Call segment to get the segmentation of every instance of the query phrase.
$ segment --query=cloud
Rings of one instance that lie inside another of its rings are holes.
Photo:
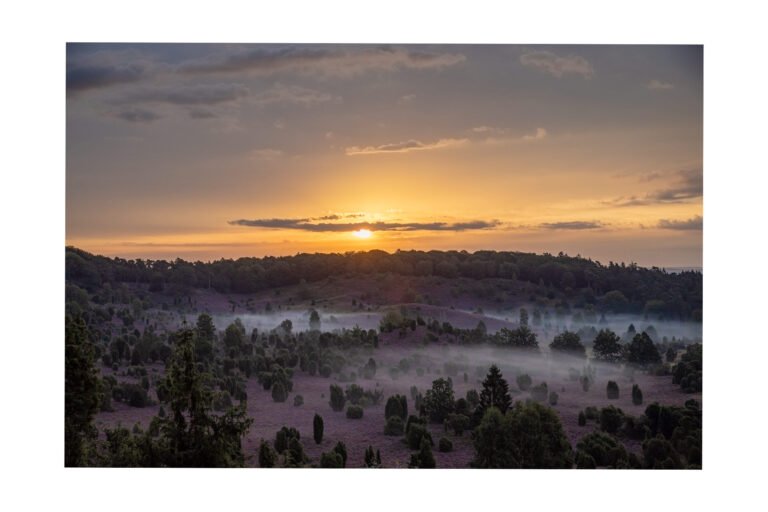
[[[218,115],[211,111],[206,109],[196,109],[189,110],[189,116],[193,119],[213,119],[218,117]]]
[[[491,229],[499,225],[499,221],[473,221],[449,223],[441,222],[420,223],[416,222],[405,223],[385,222],[330,223],[322,222],[310,222],[312,221],[325,218],[321,217],[316,219],[307,218],[287,219],[274,218],[270,219],[258,219],[250,220],[244,219],[229,221],[230,225],[264,228],[300,230],[314,232],[348,232],[363,229],[368,229],[372,231],[450,231],[457,232],[462,231]]]
[[[661,229],[678,230],[703,230],[703,220],[702,216],[697,216],[686,220],[673,220],[663,219],[658,222],[657,227]]]
[[[602,223],[594,221],[568,221],[564,222],[543,223],[538,226],[541,228],[555,230],[580,230],[597,229],[604,226]]]
[[[250,156],[255,159],[264,160],[272,160],[280,157],[284,154],[282,150],[267,148],[257,149],[250,152]]]
[[[111,65],[88,65],[76,66],[67,70],[66,79],[66,87],[68,96],[76,93],[88,90],[135,82],[142,79],[145,76],[146,68],[140,65],[132,65],[121,66]]]
[[[112,114],[113,116],[125,121],[137,123],[149,123],[157,120],[161,118],[161,116],[149,110],[138,108],[130,108],[118,111]]]
[[[652,90],[669,90],[674,88],[674,84],[664,82],[654,79],[649,82],[645,87]]]
[[[545,138],[548,133],[546,129],[542,128],[537,128],[535,134],[524,135],[522,138],[523,141],[537,141]]]
[[[468,139],[441,139],[433,143],[424,143],[414,139],[406,141],[375,146],[360,147],[356,146],[346,148],[345,152],[347,156],[376,154],[387,153],[402,153],[416,151],[441,149],[459,146],[468,142]]]
[[[592,66],[587,60],[580,56],[572,55],[565,57],[561,57],[551,52],[545,51],[535,51],[521,55],[520,60],[523,65],[539,69],[559,78],[567,74],[577,74],[586,79],[591,77],[594,72]]]
[[[366,216],[365,214],[359,213],[353,213],[349,214],[333,214],[307,219],[305,220],[340,220],[344,218],[358,218]]]
[[[696,199],[701,198],[703,194],[703,176],[701,168],[692,168],[677,171],[675,182],[671,185],[665,188],[656,190],[643,196],[638,196],[622,197],[606,202],[606,204],[617,206],[640,206],[658,204],[681,203]]]
[[[206,105],[215,105],[236,102],[248,96],[250,92],[246,86],[239,84],[232,84],[220,83],[218,84],[184,85],[174,86],[163,86],[138,89],[117,99],[115,103],[162,103],[185,106]]]
[[[269,89],[253,96],[253,103],[264,105],[279,103],[296,104],[307,106],[325,102],[342,102],[341,98],[330,94],[299,86],[291,85],[285,85],[278,83]]]
[[[398,101],[399,104],[407,104],[413,101],[417,96],[416,94],[407,94],[409,95],[404,95],[399,98]]]
[[[195,74],[207,74],[248,72],[267,74],[282,72],[293,72],[349,76],[371,70],[392,71],[403,68],[414,69],[437,69],[455,65],[465,60],[465,55],[459,54],[437,53],[407,50],[402,48],[382,47],[359,50],[345,50],[334,48],[321,48],[290,47],[277,49],[265,48],[248,49],[243,48],[230,54],[187,63],[179,67],[180,72]]]
[[[532,143],[540,141],[544,139],[549,135],[546,129],[539,127],[532,133],[520,135],[512,135],[508,129],[497,128],[483,125],[471,128],[471,132],[485,138],[479,138],[474,140],[474,142],[493,145]]]

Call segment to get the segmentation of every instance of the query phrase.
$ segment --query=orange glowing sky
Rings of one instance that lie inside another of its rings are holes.
[[[702,52],[699,46],[544,46],[166,45],[68,45],[67,49],[67,244],[109,256],[195,259],[377,249],[487,249],[580,254],[602,261],[635,261],[642,265],[699,267],[702,259]],[[369,237],[358,236],[363,228],[371,232]]]

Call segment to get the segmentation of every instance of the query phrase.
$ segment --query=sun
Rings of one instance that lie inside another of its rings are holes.
[[[353,232],[353,235],[358,238],[363,239],[367,239],[371,237],[373,233],[370,230],[366,229],[360,229]]]

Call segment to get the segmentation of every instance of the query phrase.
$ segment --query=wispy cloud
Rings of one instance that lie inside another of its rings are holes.
[[[366,222],[344,223],[314,222],[322,219],[337,220],[336,215],[317,218],[305,218],[283,219],[279,218],[250,220],[244,219],[229,221],[230,225],[243,226],[261,228],[300,230],[314,232],[347,232],[362,229],[368,229],[374,231],[452,231],[457,232],[461,231],[493,229],[500,224],[497,220],[487,221],[475,220],[471,221],[450,223],[444,222],[409,222],[405,223],[397,222]]]
[[[325,74],[344,76],[354,75],[371,70],[392,71],[403,68],[418,69],[437,69],[455,65],[464,61],[466,57],[461,54],[418,51],[386,46],[359,50],[349,50],[334,48],[313,48],[291,47],[275,49],[271,48],[239,49],[227,55],[214,57],[187,63],[178,68],[182,73],[203,74],[247,72],[266,74],[286,72]]]
[[[468,139],[441,139],[432,143],[426,143],[413,139],[407,141],[385,144],[377,146],[369,146],[363,147],[355,146],[346,148],[345,152],[348,156],[377,154],[386,153],[403,153],[415,151],[433,150],[449,148],[459,146],[468,142]]]
[[[250,93],[249,88],[241,84],[218,83],[218,84],[182,85],[146,87],[140,88],[122,96],[113,102],[118,103],[160,103],[185,106],[208,105],[215,105],[235,102],[247,97]]]
[[[678,230],[703,230],[703,220],[702,216],[696,216],[686,220],[673,220],[663,219],[658,222],[657,227],[661,229]]]
[[[601,222],[593,221],[564,221],[566,222],[543,223],[539,225],[539,228],[554,230],[582,230],[597,229],[605,226]]]
[[[544,139],[548,136],[548,131],[544,128],[538,127],[532,133],[522,134],[511,134],[510,130],[501,128],[485,126],[479,126],[471,129],[471,133],[486,137],[475,139],[475,142],[479,143],[496,145],[501,144],[510,144],[531,143],[540,141]]]
[[[194,108],[189,111],[189,116],[193,119],[213,119],[218,117],[218,115],[210,110],[203,108]]]
[[[264,105],[277,103],[288,104],[296,104],[304,106],[309,106],[320,103],[329,102],[342,102],[341,98],[327,93],[295,85],[285,85],[278,83],[269,89],[253,96],[253,103]]]
[[[149,123],[161,119],[162,116],[150,110],[139,108],[127,108],[111,113],[114,117],[128,122],[139,123]]]
[[[674,183],[668,187],[656,190],[642,196],[638,196],[620,197],[606,202],[605,204],[616,206],[640,206],[656,204],[675,203],[680,203],[700,198],[703,194],[703,177],[701,168],[692,168],[675,172],[676,178]]]
[[[559,78],[567,74],[574,74],[581,75],[584,79],[589,78],[593,75],[594,71],[591,64],[583,57],[575,55],[571,55],[564,57],[559,56],[549,51],[535,51],[521,55],[520,61],[523,65],[536,68]]]
[[[67,95],[70,96],[83,91],[136,82],[144,78],[148,73],[147,67],[141,64],[128,64],[116,65],[104,63],[105,64],[94,64],[74,65],[67,70],[66,77],[66,83]]]
[[[548,134],[547,130],[543,128],[537,128],[535,133],[531,134],[524,135],[522,138],[523,141],[535,141],[540,140],[545,138]]]
[[[646,88],[653,90],[667,90],[674,89],[674,85],[670,83],[660,81],[655,79],[650,81],[646,84]]]
[[[269,148],[263,148],[259,149],[256,149],[250,152],[251,158],[258,160],[273,160],[280,157],[284,154],[282,150]]]

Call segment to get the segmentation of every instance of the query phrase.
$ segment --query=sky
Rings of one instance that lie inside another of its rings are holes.
[[[66,243],[93,253],[131,258],[207,260],[253,256],[368,250],[500,250],[578,254],[606,263],[612,261],[664,267],[701,267],[702,258],[703,190],[703,51],[701,46],[381,45],[68,44],[66,72]]]

